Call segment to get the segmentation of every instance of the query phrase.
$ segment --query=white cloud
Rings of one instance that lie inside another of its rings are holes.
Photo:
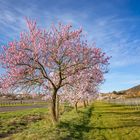
[[[31,5],[27,3],[27,7],[23,8],[16,6],[14,6],[12,10],[8,3],[8,1],[0,0],[1,5],[0,8],[0,36],[4,36],[8,40],[12,38],[16,38],[19,34],[20,31],[25,30],[26,26],[24,16],[39,20],[38,21],[40,26],[46,27],[50,26],[50,23],[60,21],[66,23],[72,23],[75,28],[82,26],[85,34],[87,33],[88,40],[91,42],[96,42],[97,46],[102,48],[108,55],[112,56],[110,69],[115,69],[120,68],[125,69],[126,66],[140,65],[140,40],[139,35],[140,31],[138,26],[140,23],[140,17],[129,17],[121,18],[116,15],[108,16],[99,16],[96,12],[94,13],[89,10],[85,11],[71,10],[72,11],[66,10],[62,12],[61,9],[57,9],[55,6],[51,9],[39,9],[36,3]],[[119,90],[123,88],[123,86],[127,88],[128,86],[139,83],[140,78],[139,75],[136,75],[128,73],[112,73],[106,76],[107,81],[103,87],[104,91],[108,86],[108,91],[114,88]],[[98,10],[98,7],[95,7],[95,11]],[[0,38],[0,42],[3,42],[2,38]]]

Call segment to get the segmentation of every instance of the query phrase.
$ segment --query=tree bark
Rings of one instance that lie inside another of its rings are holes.
[[[57,119],[56,106],[56,102],[57,90],[55,90],[53,91],[52,100],[52,107],[51,105],[52,117],[54,123],[55,123],[59,120]]]
[[[75,103],[75,107],[76,113],[78,111],[77,102]]]
[[[83,102],[85,109],[87,105],[86,106],[86,101],[84,100]]]
[[[55,116],[57,116],[57,120],[59,120],[59,95],[57,95],[57,104],[56,111],[57,115]]]
[[[87,106],[89,106],[89,103],[87,99]]]

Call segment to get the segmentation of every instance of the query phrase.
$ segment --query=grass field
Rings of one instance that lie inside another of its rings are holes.
[[[36,109],[28,110],[20,112],[18,110],[16,113],[10,112],[12,113],[4,113],[0,115],[0,124],[2,124],[0,130],[1,136],[5,134],[5,139],[4,137],[1,139],[10,140],[140,140],[140,111],[135,109],[128,106],[118,105],[98,102],[90,106],[85,109],[80,107],[78,114],[73,110],[65,113],[61,116],[60,121],[56,126],[53,126],[50,118],[47,109]],[[6,133],[11,131],[11,136]]]
[[[23,130],[24,129],[26,129],[28,125],[31,125],[29,124],[34,123],[38,121],[43,119],[47,113],[47,109],[45,108],[37,108],[35,109],[30,109],[19,111],[0,113],[0,138],[6,137],[10,135],[11,134],[16,133]]]
[[[92,140],[96,139],[97,140],[139,140],[140,138],[140,111],[136,110],[134,109],[136,108],[131,108],[128,106],[119,105],[111,104],[96,103],[94,106],[94,110],[90,121],[89,125],[91,128],[91,129],[87,134],[87,139]]]

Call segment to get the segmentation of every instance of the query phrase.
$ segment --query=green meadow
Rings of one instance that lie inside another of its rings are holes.
[[[135,109],[135,107],[126,106],[106,103],[100,102],[96,102],[86,108],[79,108],[78,113],[76,113],[74,109],[66,109],[62,116],[60,116],[60,121],[54,126],[51,120],[49,110],[45,108],[27,109],[29,110],[0,113],[0,138],[4,140],[140,140],[140,110]]]

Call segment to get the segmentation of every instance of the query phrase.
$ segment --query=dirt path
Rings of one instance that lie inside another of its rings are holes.
[[[0,107],[0,112],[8,112],[15,111],[28,109],[37,108],[45,108],[48,106],[46,105],[30,105],[28,106],[4,106]]]

